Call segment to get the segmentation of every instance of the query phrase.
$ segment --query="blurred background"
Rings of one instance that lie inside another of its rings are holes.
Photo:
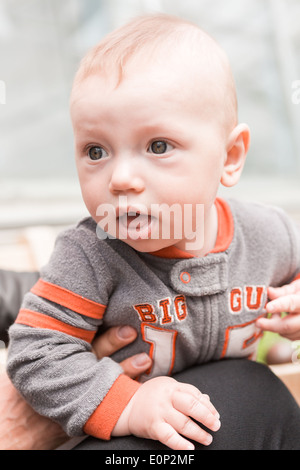
[[[46,262],[58,231],[88,214],[82,202],[76,174],[73,152],[73,139],[68,107],[70,90],[74,74],[84,53],[108,32],[138,14],[157,12],[171,13],[193,21],[217,39],[229,56],[236,82],[239,102],[239,118],[250,125],[252,136],[252,142],[242,180],[236,188],[221,190],[221,195],[257,200],[282,206],[296,219],[300,221],[300,105],[296,87],[300,88],[300,0],[15,0],[0,0],[0,249],[0,267],[20,269],[37,269]]]

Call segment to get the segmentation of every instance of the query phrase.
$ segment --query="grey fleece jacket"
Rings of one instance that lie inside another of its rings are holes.
[[[153,359],[153,367],[140,381],[156,376],[175,373],[195,364],[230,357],[253,357],[261,333],[254,324],[258,317],[265,314],[266,286],[280,286],[293,280],[300,271],[300,237],[294,225],[282,211],[257,204],[246,204],[231,200],[219,202],[219,243],[215,250],[202,258],[159,252],[153,254],[137,252],[120,240],[97,238],[96,223],[89,217],[58,237],[54,252],[48,265],[41,271],[41,278],[31,292],[27,294],[16,322],[10,329],[8,372],[14,384],[37,411],[59,422],[69,435],[79,435],[85,432],[100,438],[108,438],[120,414],[138,386],[137,382],[123,376],[119,364],[124,358],[143,351],[150,353]],[[139,333],[136,342],[110,357],[98,360],[91,351],[91,342],[95,334],[115,325],[131,324]]]

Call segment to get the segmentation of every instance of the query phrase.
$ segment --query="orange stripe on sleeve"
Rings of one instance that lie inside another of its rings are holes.
[[[110,439],[111,433],[124,409],[134,394],[141,385],[134,380],[122,374],[117,379],[104,399],[88,420],[84,427],[84,432],[89,435],[93,436],[100,439],[108,440]]]
[[[32,327],[39,328],[49,329],[61,332],[75,337],[91,343],[94,337],[96,332],[79,328],[69,325],[54,318],[48,316],[44,314],[26,309],[21,309],[15,321],[15,323],[21,324]]]
[[[86,298],[75,293],[62,287],[45,281],[41,279],[39,279],[36,284],[32,287],[31,292],[41,297],[63,306],[78,313],[88,317],[98,319],[102,319],[105,312],[106,306]]]

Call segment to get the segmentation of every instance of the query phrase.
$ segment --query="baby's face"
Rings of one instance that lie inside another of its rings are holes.
[[[203,225],[209,220],[220,181],[226,154],[226,135],[216,117],[218,113],[218,103],[213,104],[209,82],[193,83],[192,78],[187,79],[184,67],[171,75],[160,68],[154,70],[149,67],[124,77],[118,87],[113,87],[108,80],[95,75],[89,77],[82,83],[71,101],[71,113],[74,129],[77,167],[84,201],[92,217],[110,234],[122,239],[137,250],[151,252],[173,245],[183,249],[190,236],[198,230],[203,231]],[[196,214],[196,204],[204,208],[203,217]],[[195,220],[191,225],[191,214]]]

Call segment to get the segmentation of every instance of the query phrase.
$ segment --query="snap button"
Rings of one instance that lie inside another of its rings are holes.
[[[180,280],[184,283],[186,284],[190,282],[191,278],[191,275],[187,272],[185,271],[180,274]]]
[[[200,296],[213,295],[217,293],[224,292],[228,286],[228,253],[218,253],[216,254],[209,254],[205,257],[201,258],[195,258],[179,260],[174,264],[170,272],[170,282],[173,289],[181,294],[192,296]]]

